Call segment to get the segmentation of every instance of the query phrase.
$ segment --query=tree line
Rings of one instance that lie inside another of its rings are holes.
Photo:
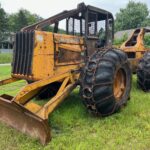
[[[147,4],[139,2],[129,1],[129,2],[125,8],[121,8],[119,12],[116,14],[115,25],[115,30],[117,31],[131,29],[142,27],[150,26],[150,14]]]
[[[129,2],[125,8],[121,8],[119,12],[116,14],[115,21],[115,31],[124,30],[135,28],[142,27],[150,26],[150,19],[148,7],[145,3],[130,1]],[[44,19],[40,16],[36,14],[32,14],[32,13],[25,9],[21,9],[17,12],[12,14],[8,14],[1,6],[1,3],[0,6],[0,41],[4,40],[8,33],[9,34],[12,32],[16,32],[20,30],[22,28],[29,25],[37,22],[42,20]]]
[[[21,9],[17,12],[15,13],[9,14],[1,7],[1,3],[0,6],[0,41],[4,40],[8,33],[9,35],[12,31],[13,33],[18,31],[22,28],[29,25],[37,22],[43,20],[43,18],[36,14],[32,14],[32,13],[25,9]]]

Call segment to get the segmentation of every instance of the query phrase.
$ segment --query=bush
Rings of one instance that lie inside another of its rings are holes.
[[[120,46],[127,40],[128,36],[127,34],[124,34],[122,38],[118,39],[114,39],[113,45]]]
[[[146,35],[144,38],[144,42],[145,46],[150,48],[150,35]]]

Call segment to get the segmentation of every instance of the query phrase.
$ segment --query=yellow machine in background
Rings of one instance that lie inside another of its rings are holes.
[[[135,72],[136,72],[136,71],[138,64],[139,60],[142,58],[144,53],[150,49],[146,47],[144,43],[144,36],[146,33],[150,33],[150,30],[145,28],[141,28],[139,29],[135,29],[129,38],[121,45],[120,49],[122,49],[126,54],[127,52],[128,57],[132,67],[132,71]]]
[[[80,93],[84,104],[89,111],[95,115],[100,116],[108,116],[120,110],[127,102],[130,96],[131,84],[131,72],[129,63],[126,54],[122,51],[111,47],[113,39],[114,28],[114,20],[112,15],[110,12],[91,6],[87,6],[83,3],[80,3],[77,8],[69,11],[64,11],[61,13],[40,22],[24,28],[16,34],[11,78],[0,81],[0,86],[1,86],[22,80],[27,80],[27,85],[21,89],[19,93],[14,97],[4,94],[0,96],[0,121],[5,123],[15,128],[40,140],[43,145],[47,143],[51,140],[50,130],[48,122],[48,117],[54,110],[71,92],[77,85],[80,85]],[[59,25],[62,20],[66,22],[66,28],[63,34],[59,33],[60,29]],[[47,99],[46,103],[42,105],[37,104],[36,101],[37,96]],[[54,25],[53,32],[44,31],[44,28],[50,25]],[[103,34],[103,40],[99,34],[101,29],[100,25],[105,28]]]

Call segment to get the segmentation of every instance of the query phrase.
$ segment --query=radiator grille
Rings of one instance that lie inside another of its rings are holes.
[[[32,65],[33,53],[34,37],[34,32],[19,32],[16,34],[15,41],[14,49],[13,64],[12,63],[13,67],[12,73],[14,74],[29,75],[33,74],[32,73]]]

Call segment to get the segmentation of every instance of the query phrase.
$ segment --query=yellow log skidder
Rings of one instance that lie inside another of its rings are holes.
[[[14,97],[4,94],[0,96],[0,121],[5,123],[22,132],[30,135],[40,140],[43,145],[49,142],[51,138],[49,125],[48,122],[48,117],[54,110],[71,92],[77,85],[80,85],[80,94],[83,100],[83,102],[89,111],[95,115],[102,116],[107,116],[116,112],[126,104],[130,96],[131,84],[131,69],[126,54],[122,51],[111,47],[113,39],[114,29],[114,20],[112,15],[110,12],[81,3],[77,8],[69,11],[65,11],[40,22],[24,28],[20,32],[16,33],[12,66],[12,71],[11,78],[1,81],[0,82],[0,86],[1,86],[22,80],[27,80],[27,85],[21,89],[19,93]],[[33,101],[32,99],[37,97],[50,99],[43,105],[36,104],[36,100]],[[66,28],[62,35],[60,32],[60,27],[61,21],[64,21],[63,25],[66,24]],[[54,25],[53,32],[44,31],[45,27],[50,25]]]

